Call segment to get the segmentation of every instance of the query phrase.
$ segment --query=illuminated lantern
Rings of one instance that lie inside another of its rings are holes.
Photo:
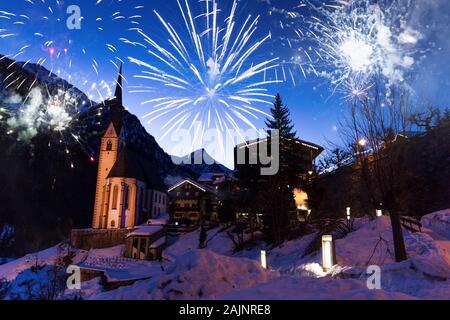
[[[332,235],[323,235],[322,238],[322,266],[324,271],[329,271],[335,264],[335,245],[333,240]]]
[[[377,217],[381,217],[383,214],[382,215],[382,210],[381,209],[377,209],[376,211],[376,215]]]
[[[267,269],[267,254],[265,250],[261,250],[261,264],[262,268]]]

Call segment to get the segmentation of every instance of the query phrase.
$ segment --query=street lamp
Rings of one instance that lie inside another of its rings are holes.
[[[267,269],[267,254],[265,250],[261,250],[261,264],[262,268]]]
[[[333,240],[332,235],[323,235],[322,238],[322,265],[323,269],[325,272],[331,270],[331,269],[335,264],[335,245]]]

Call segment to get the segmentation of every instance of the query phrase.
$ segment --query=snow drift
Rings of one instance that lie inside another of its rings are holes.
[[[195,250],[178,257],[176,261],[167,268],[161,275],[149,280],[140,281],[131,286],[123,287],[113,291],[103,293],[99,295],[91,297],[91,299],[199,299],[212,298],[225,293],[254,286],[259,283],[263,283],[274,277],[278,276],[278,272],[272,272],[261,268],[258,262],[243,258],[234,258],[222,256],[208,250]]]

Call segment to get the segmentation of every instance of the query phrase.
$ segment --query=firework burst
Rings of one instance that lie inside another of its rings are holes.
[[[299,48],[294,60],[301,68],[302,73],[305,77],[309,74],[319,77],[324,78],[332,84],[334,91],[343,91],[347,98],[363,95],[372,84],[372,80],[376,77],[382,77],[389,85],[403,82],[415,64],[420,51],[417,45],[422,37],[421,33],[411,27],[408,23],[409,15],[414,4],[414,0],[382,0],[378,1],[364,0],[341,0],[326,2],[321,2],[314,0],[304,0],[296,7],[297,11],[291,13],[292,19],[297,21],[295,29],[295,40]]]
[[[182,21],[182,28],[177,28],[157,11],[154,12],[168,36],[167,43],[159,43],[141,29],[135,29],[144,41],[138,45],[146,48],[150,58],[144,61],[130,56],[130,61],[141,67],[141,72],[134,77],[151,81],[153,85],[132,88],[131,92],[159,93],[142,104],[151,105],[153,110],[144,116],[150,122],[167,115],[171,118],[163,125],[164,134],[162,138],[189,123],[189,130],[194,130],[200,138],[206,128],[215,127],[219,135],[223,132],[230,132],[230,128],[240,132],[240,124],[256,129],[252,121],[265,114],[258,106],[271,103],[267,101],[273,97],[267,93],[266,85],[281,82],[268,76],[277,66],[277,58],[255,61],[255,57],[262,46],[271,36],[269,32],[265,37],[254,40],[259,18],[246,17],[240,25],[236,18],[237,10],[237,1],[232,2],[231,10],[226,14],[219,8],[216,0],[201,2],[201,13],[195,13],[189,1],[177,1]]]
[[[79,118],[80,112],[80,106],[84,106],[81,100],[87,98],[78,94],[71,90],[59,89],[51,93],[47,87],[43,92],[39,87],[34,87],[24,101],[17,95],[9,97],[8,102],[14,105],[20,105],[20,108],[3,108],[3,111],[7,112],[5,119],[9,129],[6,134],[17,136],[17,140],[24,142],[30,141],[40,132],[44,132],[48,133],[50,138],[48,146],[50,148],[57,144],[63,145],[65,152],[70,159],[70,155],[69,146],[75,141],[90,158],[92,156],[81,142],[78,133],[82,125]],[[69,161],[72,168],[74,167],[73,161]]]

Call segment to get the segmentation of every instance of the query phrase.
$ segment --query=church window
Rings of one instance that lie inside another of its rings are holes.
[[[115,185],[113,189],[112,205],[112,209],[117,209],[118,195],[119,189],[117,185]]]
[[[111,151],[112,149],[112,141],[110,140],[108,140],[107,145],[106,151],[107,149],[107,151]]]
[[[115,227],[115,220],[112,220],[110,224],[111,227]]]

